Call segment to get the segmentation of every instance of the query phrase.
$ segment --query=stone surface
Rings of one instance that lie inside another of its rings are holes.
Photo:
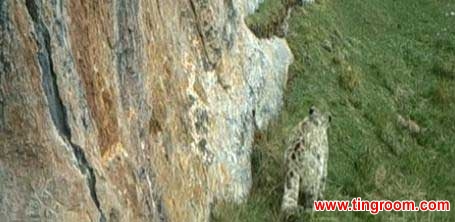
[[[142,1],[76,1],[0,0],[0,217],[5,221],[203,221],[209,220],[211,206],[218,200],[243,201],[248,194],[251,184],[250,155],[254,129],[265,129],[269,121],[279,112],[288,65],[292,62],[292,55],[285,41],[279,38],[257,39],[244,24],[244,17],[253,11],[261,1],[234,0]]]

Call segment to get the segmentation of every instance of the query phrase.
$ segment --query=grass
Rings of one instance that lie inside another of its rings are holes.
[[[274,35],[281,37],[283,37],[286,31],[282,29],[286,20],[288,9],[293,7],[299,4],[299,0],[274,0],[272,1],[266,1],[266,4],[261,4],[257,10],[257,12],[249,16],[245,20],[245,22],[250,29],[257,37],[262,38],[268,38]]]
[[[261,4],[257,10],[257,13],[247,17],[245,20],[245,22],[250,29],[254,32],[256,36],[263,38],[270,37],[277,33],[277,27],[281,24],[286,12],[286,8],[282,0],[275,0],[271,1],[268,1],[267,4]]]
[[[455,16],[445,16],[448,12],[455,11],[455,2],[450,0],[332,0],[314,4],[303,9],[297,8],[291,16],[288,42],[295,56],[295,62],[290,68],[285,103],[281,116],[272,126],[257,139],[252,157],[254,185],[249,199],[242,205],[222,204],[215,210],[214,221],[280,221],[279,211],[283,189],[283,147],[281,142],[296,123],[305,117],[309,104],[315,104],[322,109],[330,111],[334,117],[329,134],[330,151],[329,172],[325,198],[331,200],[350,200],[356,196],[366,200],[448,200],[455,204]],[[454,209],[450,212],[381,212],[374,216],[366,212],[320,212],[298,216],[306,221],[455,221]],[[419,134],[412,133],[397,124],[397,115],[411,119],[423,129]],[[255,21],[265,22],[277,0],[266,0],[262,8],[267,9],[254,15]]]

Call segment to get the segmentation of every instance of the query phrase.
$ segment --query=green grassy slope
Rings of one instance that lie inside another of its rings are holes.
[[[455,202],[455,16],[446,15],[455,10],[455,1],[449,0],[326,0],[319,3],[294,11],[290,23],[290,31],[287,40],[295,56],[295,63],[291,66],[285,106],[279,120],[258,138],[253,157],[254,184],[251,196],[247,202],[239,206],[227,204],[216,209],[214,221],[278,221],[283,187],[283,151],[282,140],[293,126],[307,114],[308,108],[312,103],[333,114],[332,126],[329,133],[330,154],[328,183],[325,198],[329,200],[350,200],[356,196],[366,200],[450,200],[453,206]],[[449,212],[382,212],[374,216],[366,212],[318,212],[299,216],[303,219],[314,221],[455,221],[455,210]],[[412,133],[397,122],[397,114],[415,121],[423,130],[419,133]],[[256,14],[254,20],[260,20],[261,14]],[[275,4],[270,0],[263,4]]]

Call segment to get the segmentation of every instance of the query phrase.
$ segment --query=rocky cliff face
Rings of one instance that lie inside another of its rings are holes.
[[[293,59],[285,40],[275,38],[260,40],[251,33],[243,22],[245,14],[253,12],[259,1],[237,0],[151,0],[137,1],[115,0],[102,1],[22,0],[0,0],[0,218],[6,221],[205,221],[209,219],[211,205],[218,200],[242,201],[248,193],[251,183],[250,163],[249,158],[255,129],[263,129],[279,110],[288,66]]]

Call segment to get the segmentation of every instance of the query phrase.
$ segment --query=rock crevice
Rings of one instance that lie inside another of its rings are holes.
[[[39,13],[40,10],[39,1],[31,0],[27,0],[26,3],[27,10],[33,21],[36,37],[36,41],[39,48],[38,59],[42,75],[42,86],[46,97],[51,118],[54,124],[63,140],[67,142],[73,151],[77,167],[81,173],[86,179],[88,188],[92,199],[100,214],[99,222],[105,222],[106,219],[100,205],[100,202],[97,196],[96,189],[96,177],[93,169],[88,162],[85,154],[82,148],[71,141],[71,131],[67,119],[66,109],[60,97],[56,80],[57,76],[53,68],[54,66],[51,55],[50,38],[49,32]]]

